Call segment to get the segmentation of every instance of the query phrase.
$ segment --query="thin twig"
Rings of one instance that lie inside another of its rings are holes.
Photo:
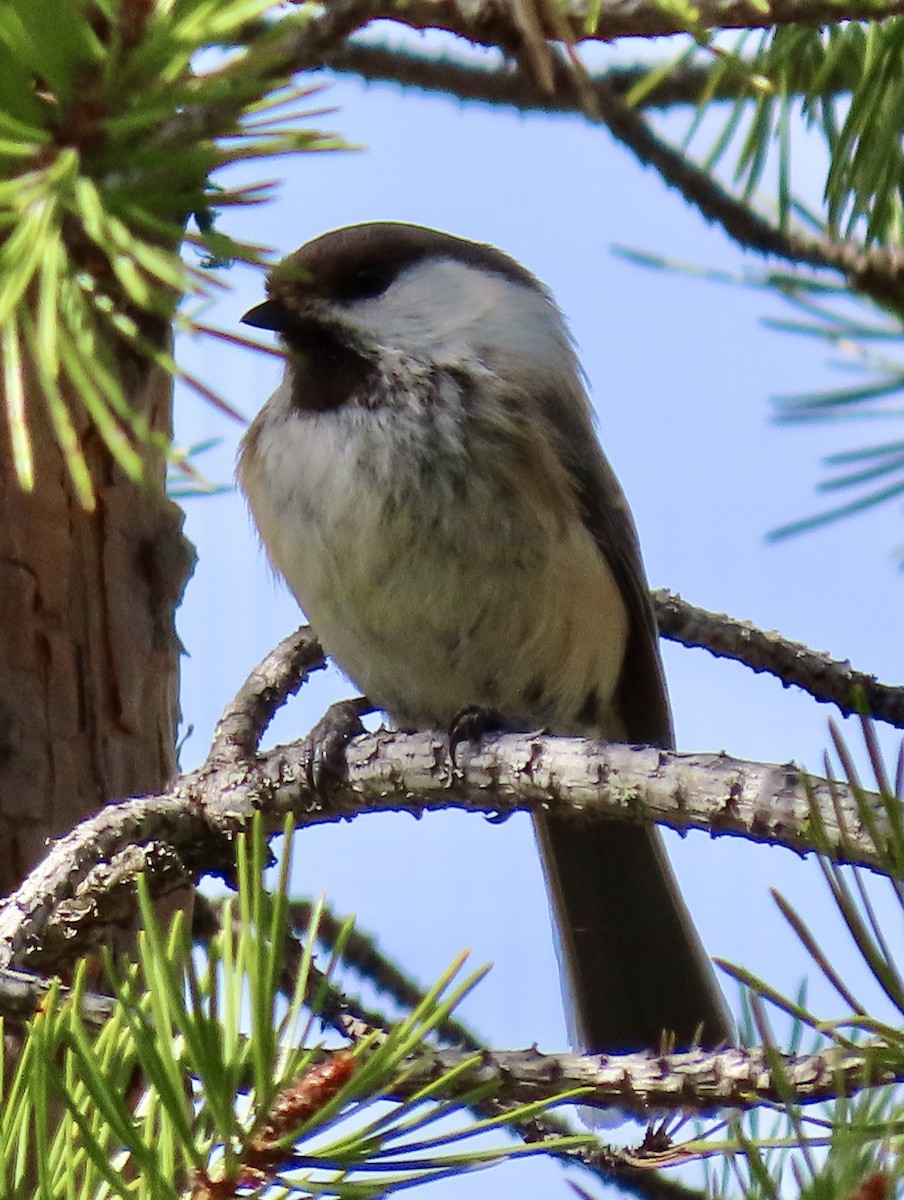
[[[221,762],[236,762],[250,759],[256,751],[262,736],[276,712],[307,680],[311,673],[326,667],[326,657],[316,637],[308,626],[303,626],[280,642],[252,671],[237,694],[224,711],[215,729],[208,758]]]
[[[22,1026],[45,1005],[49,993],[58,981],[29,971],[7,968],[0,971],[0,1015],[7,1026]],[[116,1003],[112,997],[87,991],[80,993],[80,1015],[87,1025],[94,1028],[102,1028],[113,1014]],[[64,999],[69,993],[69,988],[59,987],[59,996]]]
[[[881,21],[904,13],[904,0],[848,0],[842,7],[830,0],[698,0],[691,11],[686,5],[664,3],[660,0],[609,0],[605,5],[587,4],[585,0],[558,1],[543,30],[548,38],[559,37],[563,29],[572,43],[590,40],[609,41],[616,38],[665,36],[687,32],[690,25],[696,30],[739,28],[757,29],[786,24],[824,24],[857,19]],[[398,22],[416,30],[433,29],[444,30],[483,46],[501,46],[510,52],[520,44],[517,30],[509,0],[385,0],[371,5],[371,18]]]
[[[774,631],[764,631],[751,623],[696,607],[664,588],[652,594],[661,635],[686,646],[704,648],[714,655],[741,662],[755,672],[772,674],[786,686],[798,686],[820,703],[832,703],[845,715],[863,715],[904,730],[904,688],[881,683],[872,675],[854,669],[848,661],[835,659],[822,652],[814,651],[802,643],[790,641]]]
[[[342,960],[344,967],[353,969],[403,1010],[409,1011],[422,1002],[425,993],[423,988],[401,970],[397,963],[381,952],[374,936],[355,928],[344,941]],[[450,1014],[437,1028],[437,1032],[444,1041],[450,1044],[472,1049],[482,1049],[486,1043],[462,1022]],[[334,946],[345,924],[327,905],[321,908],[317,934],[318,942],[330,949]],[[289,904],[290,917],[297,931],[306,928],[314,907],[308,899],[292,899]]]
[[[531,74],[516,64],[503,63],[491,66],[447,56],[426,56],[408,48],[350,40],[331,50],[323,65],[335,73],[355,75],[368,82],[393,83],[427,92],[449,95],[461,100],[515,108],[519,110],[580,115],[583,111],[571,88],[562,86],[566,69],[557,54],[555,60],[556,89],[550,94],[540,89]],[[679,105],[695,105],[705,89],[711,86],[712,65],[704,62],[683,62],[661,78],[637,103],[642,110],[667,108]],[[640,64],[631,66],[614,66],[601,73],[588,73],[587,83],[592,90],[608,88],[623,97],[657,68]],[[750,81],[742,66],[737,72],[721,72],[710,94],[713,100],[735,100],[750,93]],[[819,81],[819,95],[829,97],[851,92],[851,79],[840,67]],[[782,81],[791,95],[804,93],[807,79]]]
[[[669,186],[673,187],[707,219],[720,225],[729,236],[743,248],[796,263],[837,271],[845,275],[850,286],[897,313],[904,313],[904,249],[896,246],[865,246],[852,241],[835,241],[821,237],[815,238],[774,225],[727,191],[712,176],[658,136],[639,112],[627,105],[612,87],[596,88],[601,118],[614,137],[633,152],[642,164],[652,166]]]

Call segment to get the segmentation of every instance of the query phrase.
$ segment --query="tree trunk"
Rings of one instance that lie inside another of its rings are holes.
[[[35,488],[24,493],[13,473],[6,422],[0,421],[0,731],[0,895],[8,893],[43,855],[46,843],[113,798],[162,789],[175,774],[180,646],[173,617],[194,561],[193,550],[181,534],[182,513],[164,493],[164,460],[159,451],[145,449],[146,481],[136,484],[122,474],[76,399],[72,416],[95,483],[96,511],[85,512],[73,497],[65,464],[37,389],[30,389],[29,423],[35,454]],[[147,414],[152,429],[169,434],[171,424],[171,380],[162,370],[140,371],[131,363],[124,368],[127,392],[136,411]]]

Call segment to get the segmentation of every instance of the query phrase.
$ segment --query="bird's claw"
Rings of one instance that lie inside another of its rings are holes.
[[[347,776],[347,761],[346,752],[349,742],[355,737],[366,732],[361,720],[362,716],[374,709],[365,697],[333,703],[307,735],[304,756],[304,768],[308,786],[314,791],[323,792],[333,785],[345,780]]]
[[[489,733],[499,733],[504,727],[504,722],[500,713],[493,709],[477,705],[470,705],[460,710],[453,719],[449,728],[449,751],[453,766],[457,766],[457,750],[460,744],[468,741],[476,742]]]

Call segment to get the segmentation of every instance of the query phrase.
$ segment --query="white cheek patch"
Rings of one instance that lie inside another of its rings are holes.
[[[382,296],[351,303],[349,314],[380,345],[399,349],[439,365],[458,366],[482,361],[490,347],[499,357],[516,359],[526,365],[534,361],[546,374],[551,370],[573,377],[579,370],[571,341],[562,316],[542,292],[481,268],[447,259],[422,261],[404,271]]]

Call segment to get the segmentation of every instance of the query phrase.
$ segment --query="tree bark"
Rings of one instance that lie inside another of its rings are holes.
[[[13,472],[7,424],[0,421],[0,711],[0,894],[7,894],[45,853],[46,843],[113,798],[161,789],[175,776],[180,644],[175,632],[174,615],[195,555],[181,533],[182,513],[164,492],[165,463],[160,450],[145,448],[145,481],[133,483],[118,467],[75,397],[71,415],[95,482],[96,510],[87,513],[72,495],[65,463],[40,394],[32,387],[29,422],[35,461],[35,490],[22,491]],[[151,429],[168,433],[171,426],[171,380],[159,367],[146,371],[126,362],[123,376],[134,409],[147,416]]]
[[[610,0],[603,6],[583,0],[556,1],[538,0],[517,4],[508,0],[383,0],[362,1],[360,8],[368,21],[386,20],[400,22],[419,32],[432,28],[450,32],[477,44],[517,49],[532,39],[533,29],[543,38],[610,41],[617,38],[666,36],[704,29],[763,28],[786,24],[824,24],[846,20],[884,20],[904,12],[903,0],[850,0],[842,7],[833,0],[701,0],[692,7],[661,3],[657,0]]]

